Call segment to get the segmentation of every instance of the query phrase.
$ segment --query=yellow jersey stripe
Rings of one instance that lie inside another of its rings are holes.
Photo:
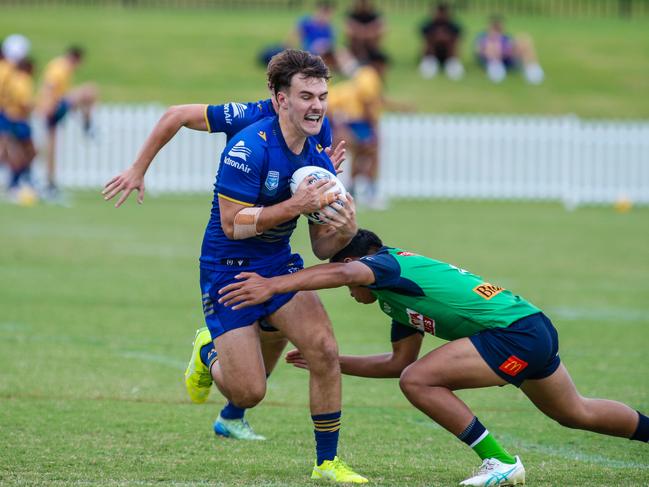
[[[246,202],[241,201],[227,196],[220,193],[217,193],[218,197],[222,198],[228,201],[229,201],[245,206],[249,207],[253,207],[255,205],[254,204]]]
[[[339,430],[340,429],[340,425],[330,428],[315,428],[315,431],[322,432],[334,432]]]
[[[211,132],[211,127],[208,118],[207,114],[208,106],[210,105],[205,105],[204,116],[204,117],[208,131],[209,132]]]

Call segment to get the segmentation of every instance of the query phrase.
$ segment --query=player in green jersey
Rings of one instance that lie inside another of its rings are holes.
[[[381,310],[392,318],[392,353],[369,356],[340,356],[341,371],[346,374],[367,377],[400,377],[401,389],[412,404],[475,450],[483,462],[477,473],[463,481],[460,485],[481,486],[512,485],[525,483],[525,471],[520,459],[509,454],[493,437],[463,401],[454,394],[454,390],[512,384],[520,388],[541,411],[564,426],[649,442],[649,418],[620,402],[581,397],[558,356],[558,335],[550,320],[535,306],[520,297],[461,268],[396,248],[384,247],[378,236],[368,230],[360,230],[351,243],[332,258],[332,263],[319,265],[288,275],[266,279],[252,273],[240,273],[238,282],[221,289],[221,302],[236,309],[265,301],[273,294],[305,289],[311,290],[347,286],[357,301],[366,304],[378,301]],[[424,332],[451,341],[418,359]],[[306,362],[297,350],[287,354],[287,360],[298,367],[309,368]]]

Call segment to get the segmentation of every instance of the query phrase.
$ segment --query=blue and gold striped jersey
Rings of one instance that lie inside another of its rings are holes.
[[[213,269],[231,269],[226,262],[232,259],[242,261],[241,268],[255,269],[271,264],[279,258],[288,257],[291,252],[289,240],[297,224],[297,217],[256,237],[242,240],[231,240],[226,237],[221,226],[219,204],[219,197],[247,206],[271,206],[291,198],[289,182],[294,171],[301,167],[311,165],[322,167],[334,173],[334,166],[315,136],[307,138],[303,151],[297,156],[288,149],[279,126],[278,116],[265,118],[239,132],[227,145],[222,154],[215,185],[214,196],[210,219],[205,232],[200,259],[201,265]]]

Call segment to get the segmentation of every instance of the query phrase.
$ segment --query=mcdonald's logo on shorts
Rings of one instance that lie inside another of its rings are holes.
[[[510,376],[515,376],[518,374],[528,366],[528,363],[512,354],[508,359],[499,366],[499,370]]]

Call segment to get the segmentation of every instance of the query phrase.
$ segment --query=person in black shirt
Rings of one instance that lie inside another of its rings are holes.
[[[452,19],[449,6],[445,3],[440,3],[431,11],[431,18],[423,24],[420,31],[423,42],[423,50],[419,68],[421,76],[427,79],[434,77],[442,66],[449,78],[456,80],[461,78],[465,72],[459,57],[459,43],[462,32],[460,25]]]

